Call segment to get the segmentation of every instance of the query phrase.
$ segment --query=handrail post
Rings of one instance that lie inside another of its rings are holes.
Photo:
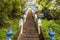
[[[12,28],[10,28],[7,33],[7,39],[5,40],[13,40],[11,38],[13,31],[12,33]]]
[[[40,33],[41,21],[40,16],[38,16],[38,29],[39,35]]]
[[[49,39],[51,40],[55,40],[55,36],[54,38],[55,33],[54,33],[52,28],[50,26],[50,29],[49,34],[51,38]]]

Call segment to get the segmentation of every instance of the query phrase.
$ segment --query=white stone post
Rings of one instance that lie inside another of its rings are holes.
[[[41,22],[40,16],[38,16],[38,30],[39,34],[40,34]]]

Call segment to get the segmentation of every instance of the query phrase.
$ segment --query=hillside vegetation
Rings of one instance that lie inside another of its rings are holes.
[[[5,40],[7,36],[6,36],[6,33],[11,26],[13,32],[12,39],[16,36],[16,34],[18,32],[18,28],[20,27],[18,25],[19,25],[19,20],[21,15],[24,13],[23,10],[25,8],[25,5],[26,5],[25,3],[26,3],[26,0],[0,0],[0,40]],[[53,19],[50,20],[47,20],[47,19],[42,19],[42,28],[45,35],[46,35],[46,38],[47,40],[50,40],[50,36],[48,35],[49,29],[50,27],[53,27],[53,29],[55,33],[55,38],[56,38],[56,40],[60,40],[59,38],[60,38],[60,27],[59,27],[60,26],[60,0],[56,0],[55,3],[54,0],[37,0],[37,3],[38,5],[37,6],[39,7],[37,8],[37,12],[41,12],[45,14],[46,13],[46,15],[49,14]],[[50,12],[43,12],[43,10],[46,10]],[[55,19],[55,20],[54,20]]]

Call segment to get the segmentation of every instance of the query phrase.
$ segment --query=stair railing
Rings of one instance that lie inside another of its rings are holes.
[[[35,22],[37,22],[38,30],[39,35],[40,34],[41,22],[40,16],[37,16],[36,12],[34,15],[35,15]]]
[[[19,28],[20,32],[19,30],[20,33],[17,39],[18,40],[20,40],[20,37],[23,32],[23,16],[20,16],[19,24]]]

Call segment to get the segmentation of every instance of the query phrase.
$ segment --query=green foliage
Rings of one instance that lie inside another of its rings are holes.
[[[50,40],[50,37],[48,33],[49,32],[49,28],[52,27],[55,33],[55,36],[56,40],[60,40],[59,37],[60,39],[60,20],[49,20],[49,21],[45,19],[43,19],[42,22],[42,27],[46,40]]]
[[[38,10],[39,11],[41,11],[45,9],[43,8],[47,8],[47,10],[50,10],[50,14],[53,18],[60,19],[60,9],[58,7],[60,4],[60,0],[56,0],[56,2],[54,3],[52,3],[52,0],[37,0],[38,5],[39,3]],[[53,12],[52,13],[52,11],[53,11]]]
[[[25,6],[26,1],[24,0],[0,0],[0,28],[3,27],[7,26],[9,27],[0,29],[0,40],[5,40],[6,38],[6,33],[8,30],[10,26],[11,26],[13,30],[13,34],[12,38],[15,36],[18,30],[18,20],[20,19],[15,19],[19,17],[18,16],[22,15],[23,11],[23,9]],[[57,3],[53,5],[55,5],[54,8],[51,2],[51,0],[37,0],[38,5],[39,3],[38,10],[41,11],[45,9],[43,8],[48,8],[46,9],[51,10],[50,15],[53,17],[60,19],[60,9],[56,6],[60,5],[60,0],[58,0],[55,2]],[[49,40],[50,40],[50,36],[48,34],[50,26],[52,26],[54,31],[56,34],[55,33],[56,40],[59,40],[60,36],[59,33],[60,35],[60,30],[59,32],[60,28],[59,25],[60,27],[60,21],[58,20],[54,21],[54,20],[47,21],[49,20],[44,19],[43,21],[42,19],[42,26],[45,36],[46,34],[46,39]],[[52,13],[52,11],[53,11],[53,12]],[[11,20],[12,19],[14,20]]]
[[[18,27],[19,22],[18,24],[19,20],[20,19],[13,19],[15,20],[10,20],[8,21],[10,25],[6,28],[4,28],[0,29],[0,40],[6,40],[7,36],[6,34],[10,27],[11,27],[13,32],[12,39],[14,39],[14,36],[15,38],[17,31],[18,33],[19,25]]]
[[[18,31],[19,25],[18,27],[19,20],[19,16],[23,14],[22,13],[21,11],[24,9],[20,8],[20,5],[22,8],[21,3],[22,2],[24,1],[22,0],[0,0],[0,40],[6,40],[6,36],[7,38],[6,33],[8,31],[9,27],[12,27],[13,32],[12,39],[16,36],[16,34]],[[6,28],[1,28],[1,27],[5,27]],[[12,19],[14,20],[11,20]]]
[[[0,25],[2,26],[6,26],[4,25],[8,24],[9,19],[12,19],[17,18],[18,15],[20,15],[20,1],[22,0],[0,0]]]

